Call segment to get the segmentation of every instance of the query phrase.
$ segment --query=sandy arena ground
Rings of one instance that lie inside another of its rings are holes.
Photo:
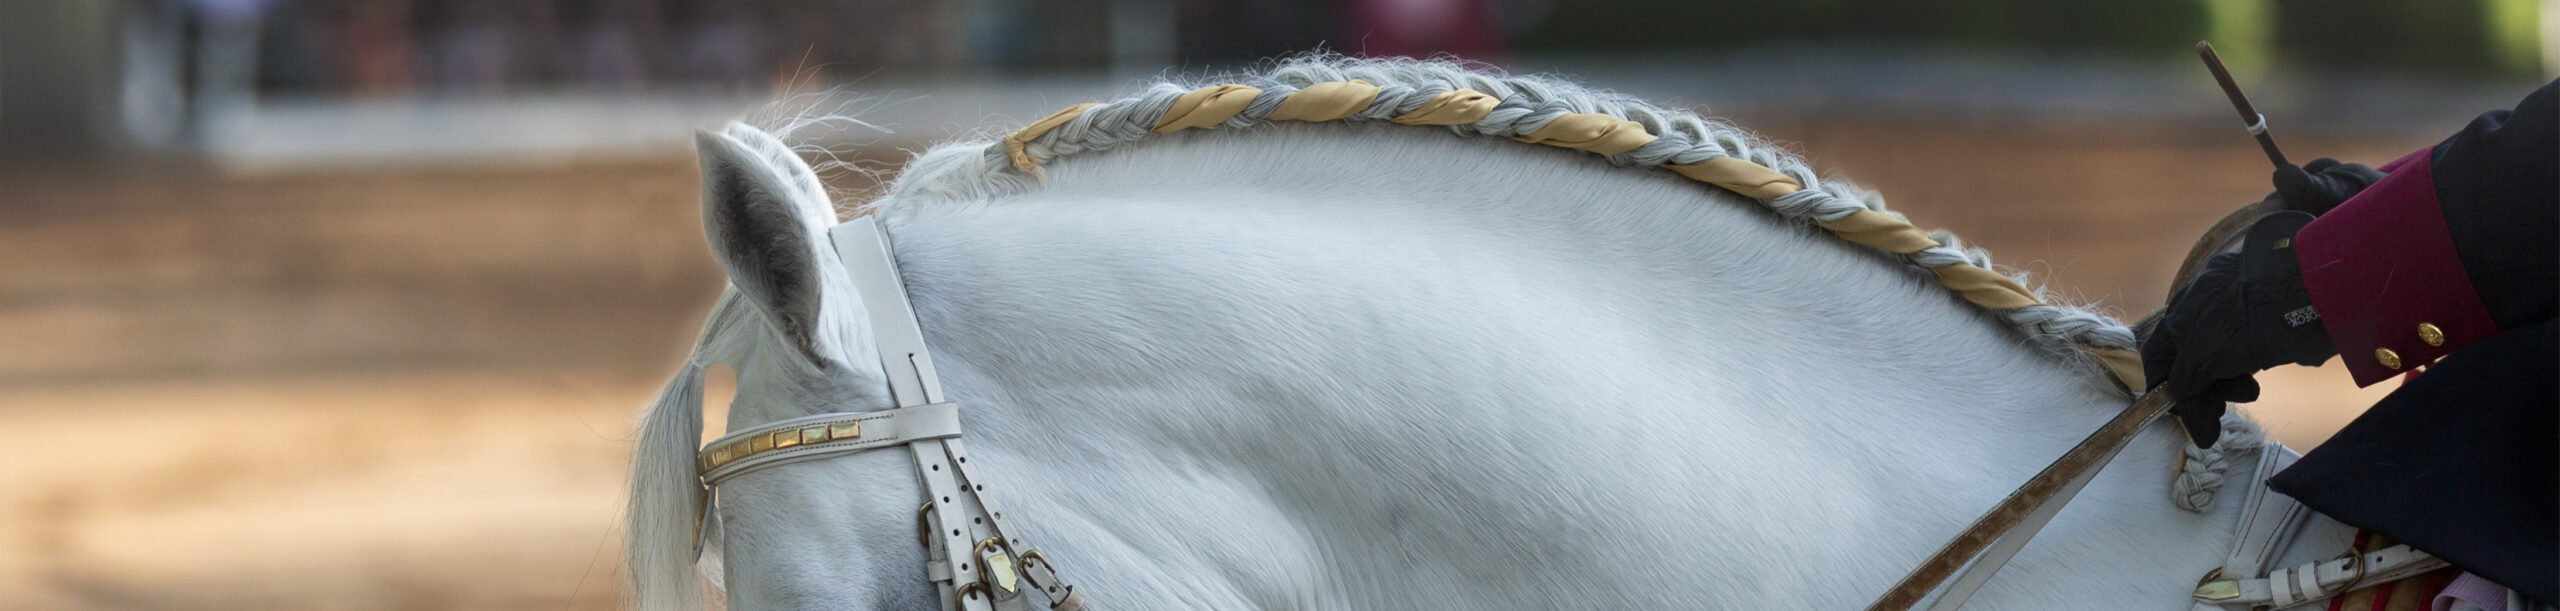
[[[176,172],[20,172],[0,177],[13,202],[0,212],[0,371],[0,443],[17,458],[0,475],[0,609],[603,609],[617,597],[620,490],[631,420],[675,362],[720,282],[699,239],[694,165],[682,150],[652,160],[527,168],[233,177]],[[1744,122],[1813,154],[1820,165],[1877,189],[1924,226],[1949,227],[2072,296],[2138,315],[2154,307],[2185,244],[2221,213],[2266,191],[2264,160],[2228,126],[2027,127],[1893,119],[1746,117]],[[2297,447],[2316,443],[2381,393],[2354,390],[2336,366],[2273,373],[2268,401],[2250,410]],[[2426,144],[2454,124],[2389,135],[2287,142],[2299,155],[2381,160]]]

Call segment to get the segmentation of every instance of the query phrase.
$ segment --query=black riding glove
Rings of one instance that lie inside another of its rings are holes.
[[[2306,166],[2284,165],[2275,170],[2272,177],[2277,196],[2287,203],[2288,208],[2318,215],[2334,208],[2386,175],[2382,172],[2360,164],[2342,164],[2334,159],[2325,157],[2314,160]]]
[[[2173,409],[2198,447],[2209,447],[2218,439],[2225,403],[2255,401],[2260,391],[2253,374],[2287,362],[2315,366],[2338,354],[2307,295],[2291,237],[2314,219],[2309,213],[2288,211],[2265,217],[2250,227],[2240,252],[2213,256],[2200,274],[2176,295],[2142,346],[2145,375],[2154,385],[2165,383],[2177,401]]]

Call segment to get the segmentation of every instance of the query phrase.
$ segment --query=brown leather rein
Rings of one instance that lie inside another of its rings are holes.
[[[2166,414],[2174,402],[2168,390],[2156,384],[2125,409],[2003,499],[1948,542],[1867,608],[1871,611],[1893,611],[1913,608],[1998,540],[2085,475],[2101,468],[2147,424]],[[2179,269],[2170,294],[2172,298],[2198,274],[2205,259],[2235,247],[2250,225],[2267,215],[2286,209],[2281,200],[2272,197],[2243,207],[2225,216],[2196,241]],[[2163,313],[2157,309],[2132,326],[2137,338],[2148,337]]]

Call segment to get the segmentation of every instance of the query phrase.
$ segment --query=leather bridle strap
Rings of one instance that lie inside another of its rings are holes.
[[[1058,611],[1078,611],[1082,595],[1056,577],[1048,559],[1030,547],[992,499],[958,436],[913,440],[909,444],[928,498],[919,510],[920,535],[929,551],[927,574],[934,581],[946,611],[962,609],[1007,611],[1025,607],[1016,578],[1042,591]],[[945,399],[896,264],[888,236],[874,217],[862,217],[831,228],[829,237],[863,301],[893,398],[902,410],[944,403]]]
[[[2153,389],[2010,494],[1926,560],[1870,606],[1869,611],[1909,610],[1970,561],[1975,567],[1945,593],[1931,609],[1951,609],[1958,606],[2014,553],[2147,424],[2167,413],[2173,402],[2166,389]],[[1985,555],[1986,547],[1996,553]]]
[[[2210,580],[2199,585],[2192,595],[2200,605],[2243,606],[2250,608],[2284,608],[2337,596],[2360,587],[2387,583],[2451,566],[2447,562],[2403,544],[2370,551],[2352,551],[2337,558],[2276,570],[2264,578]]]

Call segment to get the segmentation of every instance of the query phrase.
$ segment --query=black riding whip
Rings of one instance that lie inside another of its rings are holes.
[[[2209,42],[2200,40],[2195,46],[2197,53],[2210,70],[2221,88],[2235,107],[2245,127],[2255,138],[2270,160],[2279,168],[2290,164],[2268,132],[2264,116],[2256,111],[2253,106],[2241,91]]]

